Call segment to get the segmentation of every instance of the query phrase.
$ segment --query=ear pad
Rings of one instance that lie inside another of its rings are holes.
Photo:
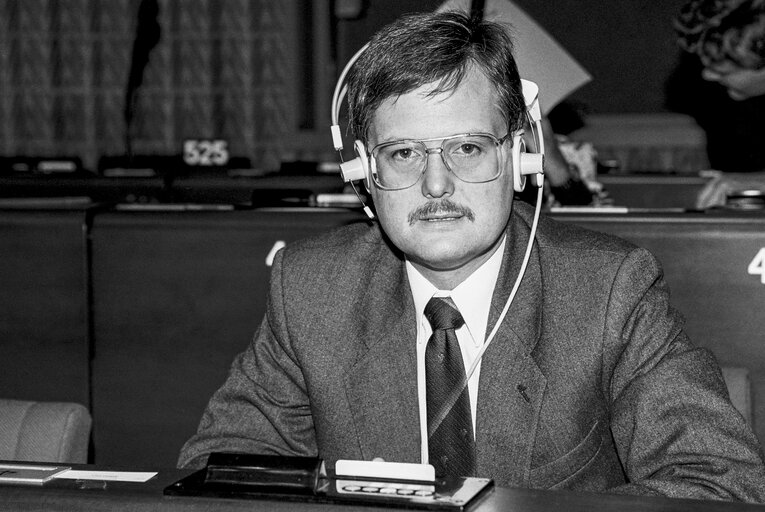
[[[533,181],[536,187],[541,187],[543,183],[543,173],[544,161],[542,153],[527,153],[525,143],[522,137],[524,131],[518,131],[513,137],[512,157],[513,187],[516,192],[521,192],[525,188],[527,175],[537,175]]]
[[[523,131],[519,130],[513,137],[512,146],[512,161],[513,183],[514,192],[522,192],[525,187],[526,181],[526,177],[521,172],[521,154],[525,152],[525,143],[522,137]]]
[[[346,182],[361,180],[365,180],[365,185],[369,190],[369,181],[370,177],[369,166],[369,159],[366,152],[364,144],[359,140],[354,141],[354,150],[357,156],[356,158],[340,164],[340,169],[342,178]]]

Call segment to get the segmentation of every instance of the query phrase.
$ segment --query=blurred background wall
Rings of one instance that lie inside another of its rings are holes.
[[[310,1],[228,0],[7,0],[0,2],[0,151],[3,155],[80,156],[86,168],[95,169],[102,155],[179,154],[184,138],[226,138],[231,153],[248,157],[259,166],[273,167],[290,152],[300,131],[314,128],[313,102],[325,100],[314,95],[313,59],[329,60],[312,40],[315,9]],[[316,34],[326,41],[327,34]]]
[[[0,0],[0,156],[80,157],[84,167],[96,173],[101,157],[180,154],[185,138],[218,138],[227,140],[231,156],[247,157],[252,167],[272,172],[285,160],[333,160],[327,126],[329,99],[339,67],[380,27],[405,12],[435,9],[442,2],[435,0]],[[682,0],[623,0],[605,3],[597,0],[517,0],[517,4],[538,20],[593,76],[593,81],[571,95],[571,103],[591,120],[583,137],[598,140],[606,152],[622,143],[620,157],[631,170],[697,170],[702,164],[699,136],[691,122],[667,112],[664,87],[679,58],[671,22]],[[677,146],[658,151],[671,140]]]

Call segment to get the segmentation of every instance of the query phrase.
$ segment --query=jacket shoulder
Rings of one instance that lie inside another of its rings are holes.
[[[543,248],[552,248],[556,247],[562,249],[600,251],[622,253],[628,253],[638,248],[635,244],[617,236],[579,226],[571,222],[554,219],[544,213],[540,215],[536,236],[536,242]],[[514,206],[514,211],[529,228],[532,224],[534,212],[534,208],[526,203],[521,203]]]
[[[541,245],[563,248],[604,252],[609,252],[625,254],[633,251],[639,247],[631,242],[617,236],[579,226],[569,222],[561,221],[544,216],[540,221],[537,233],[537,239]]]
[[[378,253],[389,245],[386,241],[378,225],[365,222],[358,222],[334,228],[327,231],[290,243],[284,249],[283,260],[285,267],[312,265],[314,273],[319,269],[315,266],[325,262],[329,265],[343,263],[347,264],[350,260],[362,260]]]

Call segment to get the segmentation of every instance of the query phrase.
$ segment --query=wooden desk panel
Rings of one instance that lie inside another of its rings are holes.
[[[710,179],[696,176],[676,176],[657,173],[653,175],[649,174],[623,174],[601,175],[596,178],[602,183],[608,195],[615,205],[636,208],[674,208],[695,209],[698,195]]]
[[[0,397],[31,400],[75,401],[87,406],[89,402],[86,251],[86,213],[85,209],[65,210],[38,210],[10,209],[0,211],[0,348]]]
[[[279,240],[287,243],[331,227],[363,219],[358,213],[324,211],[262,212],[220,212],[147,213],[125,212],[104,213],[95,219],[92,230],[92,273],[93,277],[95,358],[93,362],[93,402],[95,461],[101,464],[139,464],[174,465],[182,445],[196,430],[202,411],[213,392],[222,384],[234,355],[244,350],[259,325],[265,309],[269,272],[265,259]]]

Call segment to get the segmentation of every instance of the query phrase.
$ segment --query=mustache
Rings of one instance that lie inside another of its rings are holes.
[[[408,214],[408,219],[409,225],[413,225],[418,221],[428,216],[436,214],[453,214],[463,216],[469,220],[474,221],[474,213],[470,208],[454,202],[448,199],[444,199],[439,201],[430,201],[418,207]]]

